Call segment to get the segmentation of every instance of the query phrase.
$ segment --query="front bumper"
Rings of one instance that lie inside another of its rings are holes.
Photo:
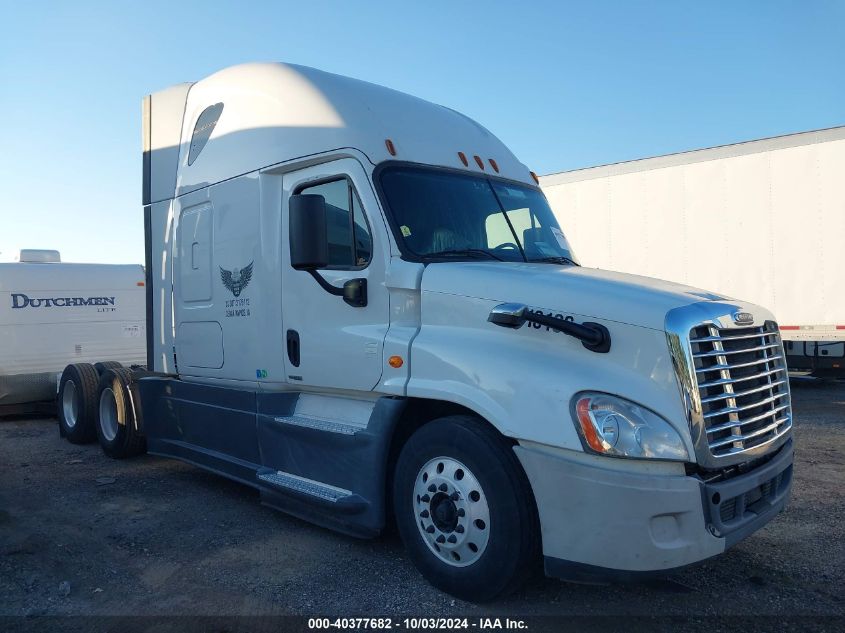
[[[765,465],[722,482],[707,484],[697,477],[662,470],[654,464],[599,457],[536,446],[519,445],[514,449],[529,478],[539,511],[547,575],[578,580],[637,575],[642,572],[667,571],[715,556],[768,523],[786,505],[792,482],[793,447],[791,439]]]

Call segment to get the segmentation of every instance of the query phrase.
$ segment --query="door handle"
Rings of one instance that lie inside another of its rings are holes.
[[[287,330],[286,341],[287,352],[290,363],[295,367],[299,367],[300,363],[300,338],[298,332],[294,330]]]

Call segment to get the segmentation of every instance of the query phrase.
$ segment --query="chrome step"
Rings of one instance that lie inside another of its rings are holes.
[[[336,503],[352,495],[351,491],[343,489],[309,479],[281,471],[271,471],[257,473],[258,479],[275,487],[292,491],[332,503]]]
[[[290,416],[278,416],[274,417],[274,421],[285,424],[345,435],[352,435],[361,430],[361,427],[346,423],[298,414]]]

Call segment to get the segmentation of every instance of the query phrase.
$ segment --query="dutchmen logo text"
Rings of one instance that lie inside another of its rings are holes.
[[[230,271],[220,267],[221,280],[224,286],[232,293],[234,297],[239,297],[241,293],[248,285],[251,280],[254,262],[251,261],[249,265],[242,269],[236,268]]]
[[[11,293],[12,309],[35,308],[48,308],[55,307],[62,308],[71,307],[94,306],[99,307],[98,312],[115,311],[115,297],[48,297],[32,298],[22,293]]]

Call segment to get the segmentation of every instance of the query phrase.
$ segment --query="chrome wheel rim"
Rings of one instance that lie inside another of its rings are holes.
[[[101,430],[104,438],[108,441],[112,441],[116,437],[118,429],[118,421],[117,408],[114,393],[111,388],[106,388],[101,392],[99,406],[99,421]]]
[[[67,380],[64,385],[62,396],[62,409],[65,422],[68,428],[72,428],[76,425],[78,417],[78,405],[76,397],[76,388],[75,383],[71,380]]]
[[[441,560],[450,566],[465,567],[473,564],[482,556],[488,544],[491,527],[489,506],[484,492],[476,476],[460,461],[447,457],[438,457],[427,462],[419,471],[415,481],[412,504],[417,529],[429,549]]]

